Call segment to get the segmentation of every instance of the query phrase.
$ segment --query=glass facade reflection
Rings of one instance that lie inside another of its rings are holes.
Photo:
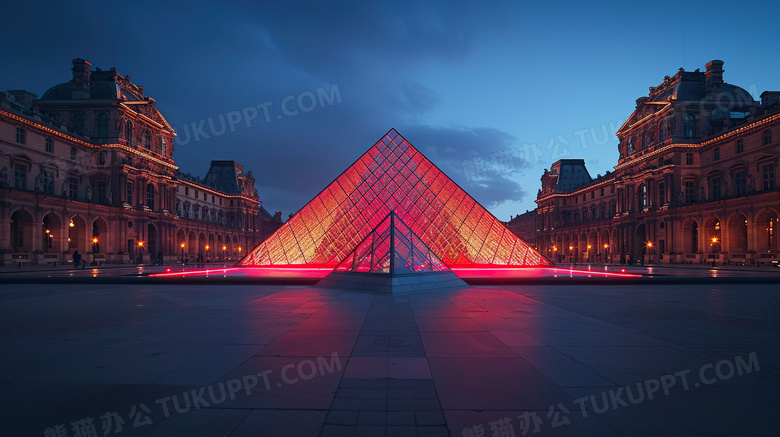
[[[390,130],[387,134],[273,234],[248,254],[238,265],[249,266],[290,265],[302,264],[337,266],[393,212],[447,267],[483,265],[504,266],[544,266],[552,264],[510,231],[394,130]]]
[[[450,271],[447,267],[425,244],[395,213],[391,212],[334,270],[338,271],[380,273],[386,273],[394,275],[446,271]]]

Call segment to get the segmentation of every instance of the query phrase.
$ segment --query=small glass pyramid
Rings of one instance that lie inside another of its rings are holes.
[[[393,211],[440,259],[448,268],[475,266],[508,267],[549,266],[550,262],[513,233],[393,129],[391,130],[273,234],[251,251],[238,265],[245,266],[304,265],[336,267]]]
[[[355,250],[348,255],[335,269],[334,271],[381,273],[396,275],[448,271],[450,270],[411,229],[392,211],[380,224],[376,226],[368,236],[356,246]]]

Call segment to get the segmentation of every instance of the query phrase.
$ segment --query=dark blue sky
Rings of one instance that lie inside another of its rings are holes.
[[[495,2],[292,2],[142,2],[24,2],[3,6],[0,89],[26,88],[41,95],[47,88],[70,79],[71,59],[81,56],[103,70],[113,66],[145,89],[180,135],[174,156],[182,171],[204,176],[211,159],[235,159],[254,172],[263,205],[270,211],[295,212],[392,127],[396,129],[501,220],[533,208],[541,172],[559,158],[584,158],[593,177],[612,169],[618,158],[614,133],[633,110],[635,100],[682,66],[693,71],[715,58],[725,61],[725,81],[744,87],[756,97],[762,90],[780,90],[778,5],[773,2]],[[210,137],[195,138],[193,124]]]

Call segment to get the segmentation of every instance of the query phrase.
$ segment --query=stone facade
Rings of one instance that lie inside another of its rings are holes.
[[[89,61],[74,59],[72,80],[51,88],[40,98],[24,89],[0,93],[0,261],[4,264],[69,262],[74,251],[79,251],[87,262],[127,263],[156,261],[161,253],[165,263],[197,258],[199,254],[210,260],[235,261],[281,223],[280,213],[274,218],[262,209],[251,173],[232,161],[213,161],[211,170],[203,180],[180,173],[173,159],[175,132],[157,109],[155,100],[144,95],[144,89],[112,69],[108,71],[92,70]],[[192,199],[201,215],[187,215],[184,207],[190,200],[188,196],[200,196]]]
[[[680,70],[674,77],[667,76],[659,86],[651,87],[648,96],[637,99],[635,111],[618,131],[620,158],[613,171],[571,186],[572,171],[579,167],[568,160],[557,161],[541,178],[542,186],[537,198],[536,244],[544,255],[557,262],[768,264],[778,258],[778,214],[780,210],[780,193],[777,175],[777,162],[780,155],[780,92],[764,92],[759,103],[743,89],[723,82],[723,62],[716,60],[707,64],[705,72]],[[522,233],[520,237],[528,240],[530,236]]]

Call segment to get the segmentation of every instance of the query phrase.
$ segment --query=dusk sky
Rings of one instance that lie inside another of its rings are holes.
[[[41,96],[51,86],[70,80],[72,58],[84,58],[103,71],[113,67],[142,87],[179,134],[174,156],[182,171],[204,177],[211,160],[236,160],[253,172],[263,205],[272,212],[294,213],[393,127],[502,221],[533,208],[542,172],[559,158],[583,158],[592,177],[613,169],[618,157],[615,132],[634,109],[635,100],[681,67],[694,71],[714,59],[724,60],[724,81],[744,87],[756,98],[764,90],[780,90],[779,5],[774,2],[506,2],[251,2],[56,2],[18,1],[3,4],[0,90],[25,88]],[[193,124],[209,137],[196,136]]]

